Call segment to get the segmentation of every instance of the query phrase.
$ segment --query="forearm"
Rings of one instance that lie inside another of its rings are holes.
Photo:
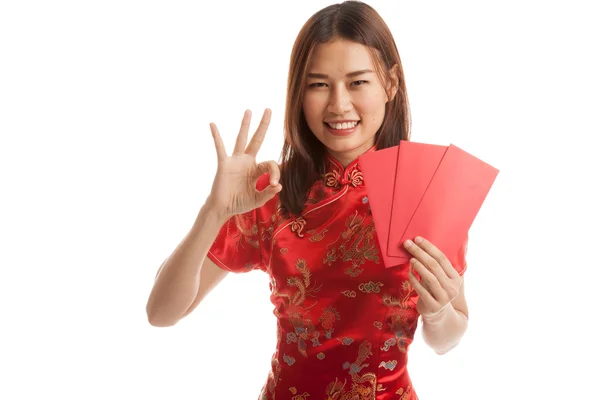
[[[157,275],[147,303],[146,310],[149,322],[156,326],[169,326],[174,324],[183,317],[195,298],[200,284],[200,271],[210,248],[226,219],[205,203],[201,209],[192,228],[161,267]]]
[[[446,353],[458,344],[466,331],[468,324],[468,318],[462,312],[455,310],[451,303],[446,309],[439,314],[433,317],[422,317],[423,323],[422,331],[424,340],[430,347],[434,349],[437,354],[441,355]]]

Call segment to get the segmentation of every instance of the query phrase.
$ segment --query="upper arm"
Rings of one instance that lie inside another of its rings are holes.
[[[200,274],[200,283],[198,291],[194,300],[182,318],[190,314],[197,306],[225,277],[229,272],[219,267],[207,256],[202,266]]]

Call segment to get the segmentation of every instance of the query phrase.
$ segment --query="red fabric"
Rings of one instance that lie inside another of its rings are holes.
[[[409,347],[413,340],[419,315],[416,310],[417,294],[408,281],[408,263],[385,269],[358,158],[345,168],[332,157],[328,157],[328,172],[314,185],[301,217],[288,219],[280,218],[278,196],[254,211],[232,219],[224,225],[209,253],[210,259],[226,270],[238,273],[259,269],[269,274],[272,301],[277,322],[277,347],[273,355],[271,368],[259,399],[282,399],[305,400],[313,399],[360,400],[417,399],[406,367]],[[258,188],[264,187],[269,183],[266,175],[259,180]],[[466,266],[463,251],[459,263]]]

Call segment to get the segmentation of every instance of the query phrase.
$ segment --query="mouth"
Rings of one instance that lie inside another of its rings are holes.
[[[360,120],[356,120],[354,121],[334,122],[325,122],[326,125],[333,129],[337,130],[341,130],[350,129],[356,127],[360,122]]]
[[[333,122],[324,122],[324,126],[326,127],[327,131],[333,135],[339,136],[343,136],[348,135],[354,132],[359,124],[360,124],[360,120],[354,120],[356,121]]]

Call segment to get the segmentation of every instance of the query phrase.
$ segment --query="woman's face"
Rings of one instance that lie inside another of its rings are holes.
[[[308,71],[307,84],[303,100],[303,110],[308,126],[316,137],[325,145],[329,152],[333,156],[345,166],[374,145],[375,135],[382,124],[385,114],[385,106],[388,100],[386,92],[379,81],[367,47],[355,42],[339,39],[332,42],[318,45],[315,49]]]

